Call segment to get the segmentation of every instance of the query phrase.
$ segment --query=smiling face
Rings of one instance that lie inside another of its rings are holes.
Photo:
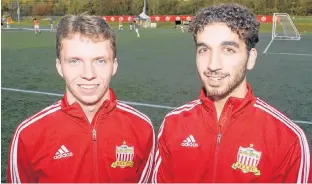
[[[63,39],[61,43],[62,47],[60,51],[60,57],[56,61],[56,66],[59,74],[64,78],[66,85],[66,91],[68,103],[71,104],[77,101],[82,105],[96,105],[101,104],[104,100],[109,99],[109,84],[112,76],[116,73],[118,65],[117,60],[114,56],[110,40],[101,39],[96,42],[79,34],[75,34],[69,39]]]
[[[257,55],[256,49],[252,48],[248,56],[246,45],[244,41],[224,23],[213,23],[205,26],[203,30],[197,33],[196,40],[196,62],[199,75],[208,96],[218,99],[230,96],[235,96],[240,97],[246,95],[244,94],[246,87],[246,74],[247,70],[251,70],[254,66]]]

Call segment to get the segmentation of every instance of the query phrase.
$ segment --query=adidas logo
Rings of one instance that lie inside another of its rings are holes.
[[[196,143],[196,141],[193,136],[194,135],[189,135],[181,144],[181,146],[186,147],[198,147],[198,143]]]
[[[54,157],[52,158],[56,159],[54,160],[59,159],[67,157],[73,156],[73,154],[74,153],[70,152],[69,151],[63,144],[60,149],[56,152]]]

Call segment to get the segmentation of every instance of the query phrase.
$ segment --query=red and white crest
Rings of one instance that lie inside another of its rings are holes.
[[[133,166],[134,148],[134,146],[129,147],[126,143],[125,140],[122,145],[118,146],[116,146],[116,161],[112,163],[111,167],[115,168],[119,166],[120,168],[131,167]]]
[[[250,146],[246,148],[240,146],[237,155],[237,160],[232,166],[233,169],[239,169],[244,173],[249,173],[249,172],[253,173],[258,176],[260,175],[260,171],[257,167],[260,161],[262,153],[258,151],[256,151],[253,147],[255,146],[252,144],[250,144]]]
[[[254,149],[250,147],[246,148],[240,147],[237,156],[237,161],[238,161],[243,164],[247,166],[254,166],[256,167],[259,163],[261,156],[261,152],[259,152]]]

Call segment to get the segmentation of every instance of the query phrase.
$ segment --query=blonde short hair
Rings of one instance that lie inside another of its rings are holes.
[[[111,47],[113,51],[113,57],[116,58],[116,54],[117,50],[116,45],[116,37],[114,32],[113,31],[105,21],[105,20],[98,16],[94,16],[83,14],[79,15],[67,15],[63,17],[62,18],[58,24],[58,26],[56,36],[56,52],[57,58],[61,59],[60,58],[60,52],[62,48],[62,40],[64,39],[68,39],[72,38],[75,34],[79,34],[84,37],[86,37],[90,39],[94,42],[102,41],[105,40],[109,40],[111,44]]]

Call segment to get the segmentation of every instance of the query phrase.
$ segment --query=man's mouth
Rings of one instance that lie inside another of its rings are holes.
[[[99,84],[78,84],[79,87],[85,89],[89,90],[92,89],[93,89],[99,86]]]
[[[208,78],[214,81],[219,81],[223,79],[224,78],[226,77],[224,76],[225,77],[212,76],[208,76]]]

